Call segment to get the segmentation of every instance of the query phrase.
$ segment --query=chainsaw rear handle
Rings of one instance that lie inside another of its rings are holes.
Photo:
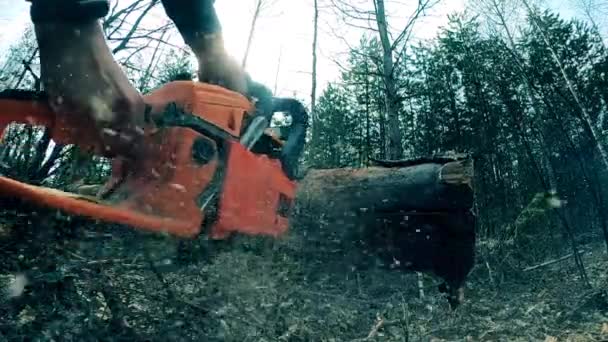
[[[289,133],[286,141],[281,151],[280,158],[284,171],[291,180],[296,178],[298,162],[304,148],[309,117],[305,108],[301,102],[292,98],[282,98],[274,97],[272,100],[273,113],[278,112],[284,112],[291,116],[292,122],[289,128]]]
[[[284,171],[288,177],[292,180],[296,178],[297,168],[298,162],[304,148],[309,116],[303,104],[294,98],[289,98],[273,97],[272,91],[262,84],[254,81],[248,76],[249,96],[257,99],[256,106],[256,114],[249,129],[244,133],[241,141],[245,146],[250,147],[262,136],[263,132],[270,124],[274,113],[279,112],[283,112],[292,117],[292,124],[288,127],[289,133],[287,139],[280,153],[280,160]]]

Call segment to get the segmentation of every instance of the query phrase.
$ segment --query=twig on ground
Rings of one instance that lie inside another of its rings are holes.
[[[416,272],[417,276],[417,282],[418,286],[419,296],[420,299],[424,299],[425,295],[424,290],[423,276],[421,272]]]
[[[488,272],[489,279],[494,288],[495,286],[496,288],[496,284],[493,277],[493,273],[490,266],[488,262],[486,260],[485,264],[487,268]]]
[[[388,321],[379,315],[378,315],[375,323],[368,334],[365,338],[356,339],[355,341],[369,341],[376,337],[378,334],[381,328],[389,326],[397,323],[401,321],[402,320],[394,320]]]
[[[404,334],[404,341],[407,342],[409,341],[410,330],[409,325],[409,310],[406,303],[405,299],[403,295],[401,295],[401,306],[403,314],[402,321],[402,327]]]
[[[570,254],[563,256],[559,258],[547,261],[540,264],[528,267],[522,270],[525,272],[530,271],[547,266],[566,260],[574,256],[574,253],[570,253]],[[580,252],[581,256],[582,256],[591,252],[592,251],[588,251],[584,252]]]
[[[170,284],[166,280],[158,269],[154,263],[148,250],[144,247],[144,253],[148,266],[157,279],[163,286],[163,287],[166,292],[167,296],[170,300],[175,301],[177,298]]]
[[[382,317],[378,316],[376,322],[365,339],[363,340],[370,340],[375,337],[378,333],[379,329],[384,325],[385,321]]]

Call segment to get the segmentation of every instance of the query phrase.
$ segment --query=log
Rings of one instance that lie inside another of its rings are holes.
[[[459,209],[470,209],[473,204],[472,178],[473,172],[473,161],[468,159],[437,163],[426,163],[404,167],[374,167],[358,169],[344,169],[312,170],[299,184],[296,202],[299,207],[332,215],[339,214],[348,214],[367,211],[377,212],[420,211],[447,211]]]
[[[444,280],[439,290],[447,293],[452,306],[457,305],[461,297],[463,284],[474,263],[475,230],[473,178],[474,174],[472,159],[438,159],[420,159],[420,163],[397,163],[393,166],[349,169],[312,170],[300,181],[296,198],[296,205],[291,218],[291,234],[297,237],[302,245],[297,248],[303,251],[302,257],[308,260],[317,260],[317,264],[332,268],[331,272],[343,272],[354,267],[361,269],[382,263],[382,267],[435,274]],[[334,262],[345,268],[340,271],[328,266]]]

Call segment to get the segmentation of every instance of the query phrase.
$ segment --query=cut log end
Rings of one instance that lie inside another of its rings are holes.
[[[439,172],[439,179],[442,183],[446,184],[455,185],[466,185],[472,189],[473,187],[472,183],[473,177],[473,161],[470,159],[465,159],[465,160],[449,162],[442,166]]]

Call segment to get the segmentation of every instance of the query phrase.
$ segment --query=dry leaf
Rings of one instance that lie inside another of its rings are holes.
[[[602,324],[601,330],[601,334],[604,335],[608,335],[608,322],[606,322]]]
[[[551,336],[547,336],[545,340],[543,341],[546,342],[558,342],[558,339],[555,337]]]

